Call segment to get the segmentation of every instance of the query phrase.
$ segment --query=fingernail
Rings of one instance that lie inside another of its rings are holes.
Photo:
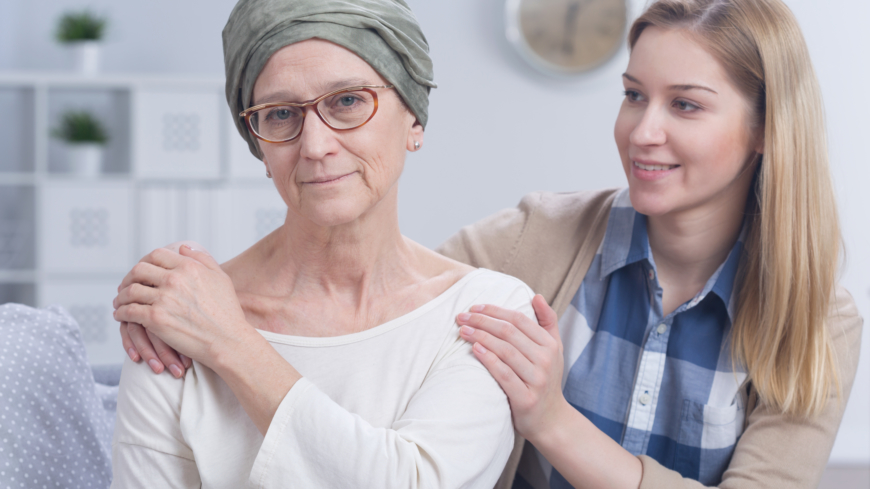
[[[470,308],[470,310],[473,312],[481,312],[484,310],[485,306],[483,305],[475,305]]]
[[[148,361],[148,362],[152,369],[155,373],[160,373],[161,369],[161,364],[156,359],[152,359]]]
[[[168,367],[175,378],[180,378],[182,375],[182,371],[180,367],[174,364],[172,364]]]
[[[471,317],[472,316],[468,313],[460,313],[458,316],[458,320],[461,321],[468,321]]]
[[[475,331],[475,329],[468,326],[463,326],[460,328],[461,334],[462,334],[466,336],[471,336]]]
[[[131,348],[127,350],[127,352],[132,361],[137,362],[138,362],[138,354],[135,349],[131,347]]]
[[[473,347],[473,348],[477,353],[482,354],[484,354],[488,351],[479,343],[475,343]]]

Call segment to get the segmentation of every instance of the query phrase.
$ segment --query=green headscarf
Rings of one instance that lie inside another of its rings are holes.
[[[254,137],[250,135],[239,113],[251,105],[252,91],[257,78],[272,54],[287,45],[313,38],[327,40],[347,48],[364,60],[393,85],[424,128],[428,121],[428,91],[435,86],[432,62],[428,52],[428,44],[415,17],[404,0],[240,0],[234,8],[222,33],[226,74],[226,95],[237,129],[248,142],[251,151],[255,156],[260,157]]]

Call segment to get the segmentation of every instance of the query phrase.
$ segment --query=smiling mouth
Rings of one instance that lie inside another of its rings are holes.
[[[678,167],[681,165],[646,165],[639,163],[636,161],[632,161],[633,165],[642,170],[649,171],[665,171],[673,169]]]
[[[318,178],[314,180],[307,182],[303,182],[303,184],[310,185],[322,185],[337,182],[355,173],[354,171],[350,173],[338,176],[330,176]]]

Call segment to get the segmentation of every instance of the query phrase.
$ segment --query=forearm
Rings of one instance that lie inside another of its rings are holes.
[[[429,376],[404,409],[402,416],[388,425],[374,424],[361,415],[350,412],[306,379],[301,379],[280,405],[251,470],[253,487],[283,487],[289,479],[301,487],[352,487],[356,489],[490,487],[496,482],[513,445],[513,431],[508,404],[489,374],[479,369],[451,368]],[[371,407],[360,406],[361,411],[370,411]],[[368,403],[379,403],[376,395]]]
[[[256,330],[251,329],[240,341],[215,348],[213,365],[209,365],[231,389],[247,414],[261,433],[265,435],[278,408],[286,395],[302,376],[299,372],[282,357]]]
[[[559,409],[559,413],[554,417],[550,428],[533,435],[529,440],[565,479],[578,489],[591,488],[638,489],[644,471],[640,461],[598,428],[577,410],[565,402]]]

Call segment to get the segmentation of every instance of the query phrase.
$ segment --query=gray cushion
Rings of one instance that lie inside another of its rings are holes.
[[[96,386],[77,323],[66,311],[56,305],[41,310],[18,304],[0,304],[0,487],[25,488],[43,487],[84,488],[107,488],[111,481],[111,443],[113,416],[106,413],[105,402],[112,404],[112,388],[117,392],[117,387]]]

